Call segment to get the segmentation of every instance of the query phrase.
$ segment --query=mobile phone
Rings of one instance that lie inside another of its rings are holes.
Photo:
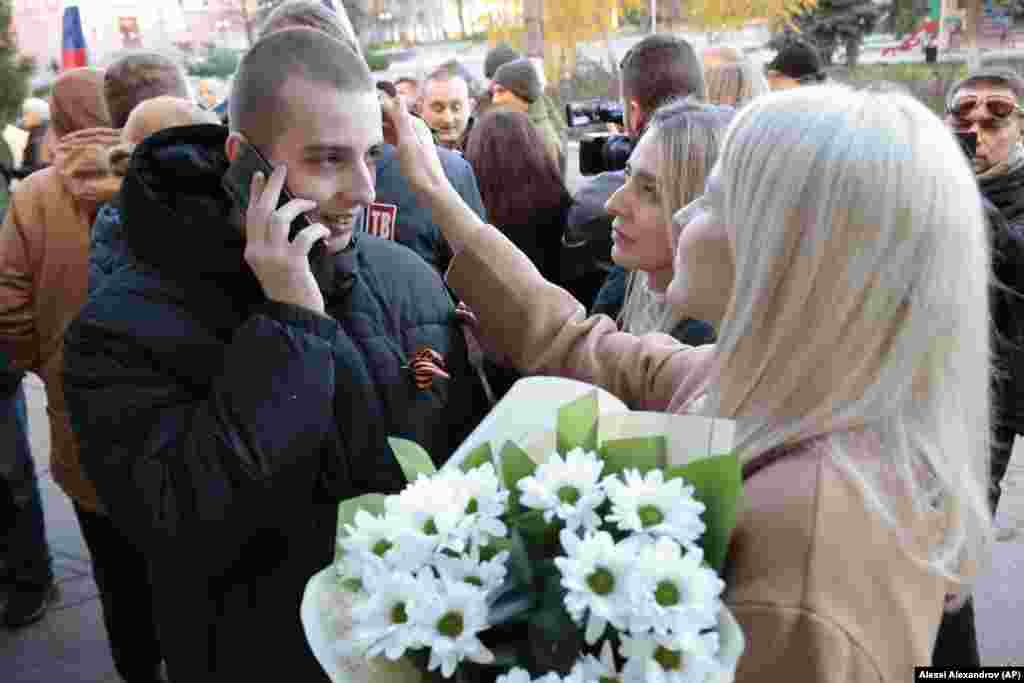
[[[258,172],[262,172],[267,181],[275,170],[255,146],[242,140],[239,153],[229,167],[222,180],[223,187],[241,211],[245,212],[249,204],[253,176]],[[314,223],[303,213],[292,222],[289,232],[289,241],[294,240],[300,231]],[[313,246],[309,254],[310,263],[318,262],[324,256],[325,250],[324,239],[319,239]],[[296,197],[284,185],[281,191],[277,206],[278,209]]]
[[[968,159],[973,162],[976,155],[977,143],[977,132],[955,132],[955,135],[961,148]]]

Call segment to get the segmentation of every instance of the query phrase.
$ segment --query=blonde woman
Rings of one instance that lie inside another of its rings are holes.
[[[987,288],[989,253],[981,206],[972,173],[940,120],[915,100],[899,94],[855,92],[837,86],[803,88],[757,98],[733,120],[704,198],[686,210],[667,300],[692,317],[720,321],[718,344],[694,349],[659,335],[622,334],[607,316],[585,317],[582,305],[544,280],[509,241],[466,209],[446,181],[428,139],[417,136],[408,115],[388,104],[404,168],[457,252],[447,282],[477,315],[484,342],[528,373],[554,373],[600,384],[637,409],[699,412],[737,419],[746,497],[731,546],[726,599],[749,639],[737,681],[906,681],[914,666],[928,665],[946,594],[968,592],[974,569],[986,555],[993,534],[986,496],[989,434]]]
[[[691,346],[714,342],[714,331],[710,324],[683,315],[665,301],[665,290],[672,278],[674,246],[671,241],[671,219],[675,213],[698,197],[715,162],[732,110],[699,103],[691,100],[683,100],[660,107],[653,115],[651,125],[635,147],[626,168],[626,182],[608,200],[606,208],[613,217],[613,246],[611,254],[613,262],[631,272],[627,279],[625,300],[617,317],[620,329],[636,334],[662,331]]]
[[[770,91],[768,82],[761,70],[748,59],[744,59],[738,62],[721,64],[705,68],[705,82],[707,89],[708,102],[721,105],[741,107],[753,99]]]

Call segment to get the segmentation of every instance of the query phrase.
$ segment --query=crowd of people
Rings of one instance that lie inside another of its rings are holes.
[[[22,375],[36,372],[47,388],[53,478],[71,499],[92,563],[113,660],[125,682],[259,680],[276,671],[302,682],[326,680],[307,645],[297,613],[306,580],[333,560],[338,501],[404,486],[386,438],[414,439],[442,464],[517,377],[542,373],[581,379],[606,388],[634,409],[715,415],[736,420],[746,495],[730,550],[725,599],[746,634],[737,680],[898,681],[922,665],[979,666],[970,590],[999,534],[992,520],[1014,438],[1024,430],[1024,78],[1009,70],[974,71],[949,91],[945,119],[889,86],[856,90],[830,83],[812,46],[794,42],[762,69],[738,51],[717,46],[698,53],[685,39],[661,33],[642,39],[624,56],[619,71],[627,166],[590,177],[574,194],[567,188],[567,123],[547,93],[541,66],[503,44],[488,52],[482,85],[457,61],[389,85],[374,82],[348,18],[312,0],[288,0],[271,13],[239,67],[220,118],[196,104],[179,65],[156,53],[135,51],[105,67],[62,72],[47,104],[48,147],[14,189],[0,235],[0,405],[7,448],[0,460],[0,565],[12,590],[2,621],[16,629],[42,619],[56,591],[27,433]],[[233,180],[256,155],[270,162],[239,187]],[[954,133],[975,142],[967,154]]]

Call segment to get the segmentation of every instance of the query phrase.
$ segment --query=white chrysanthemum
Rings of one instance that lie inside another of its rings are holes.
[[[549,673],[533,680],[530,675],[526,670],[519,668],[511,668],[508,673],[499,676],[494,683],[583,683],[583,680],[573,674],[563,679],[555,673]]]
[[[610,641],[606,640],[602,646],[600,660],[589,653],[576,662],[572,670],[572,676],[582,683],[602,683],[606,681],[620,681],[622,674],[617,670],[613,649]]]
[[[715,626],[721,605],[720,598],[725,584],[713,570],[702,565],[704,551],[695,545],[683,553],[682,547],[672,539],[662,536],[654,543],[642,547],[629,580],[630,610],[630,631],[637,635],[653,629],[658,635],[679,634],[697,632]]]
[[[409,485],[397,496],[389,496],[384,503],[388,514],[406,520],[407,525],[419,536],[421,541],[432,546],[432,552],[448,549],[460,553],[464,551],[468,542],[467,508],[469,503],[457,472],[447,470],[428,477],[422,475]]]
[[[491,538],[504,538],[508,532],[507,528],[500,518],[506,513],[509,494],[508,489],[503,489],[491,463],[486,463],[463,474],[458,485],[461,489],[461,496],[466,502],[464,526],[469,540],[472,544],[482,546],[487,544]]]
[[[526,670],[519,668],[511,668],[508,672],[497,677],[495,683],[532,683],[532,679],[530,675]]]
[[[345,526],[346,535],[339,542],[344,552],[346,570],[361,578],[363,572],[362,565],[376,557],[383,560],[391,569],[413,573],[419,570],[430,557],[432,549],[420,539],[404,517],[388,514],[379,517],[360,509],[355,515],[354,524]]]
[[[522,494],[520,501],[526,507],[543,511],[545,520],[549,522],[556,516],[564,522],[567,529],[574,530],[581,527],[586,531],[596,530],[602,523],[595,510],[605,499],[605,494],[599,480],[604,463],[595,453],[576,448],[566,454],[564,459],[556,452],[551,454],[545,463],[539,465],[532,476],[522,478],[517,485]]]
[[[479,547],[474,546],[469,554],[455,557],[447,555],[440,555],[436,557],[433,563],[441,577],[451,582],[466,582],[483,590],[485,594],[489,594],[500,587],[503,583],[507,574],[506,564],[510,555],[509,551],[502,551],[487,561],[481,561]]]
[[[383,654],[391,660],[396,660],[405,654],[406,650],[421,647],[424,639],[422,628],[410,619],[409,612],[417,601],[431,598],[429,593],[433,588],[433,581],[402,572],[386,572],[371,578],[367,577],[366,584],[368,599],[353,608],[353,639],[368,658]]]
[[[445,679],[451,677],[460,661],[467,659],[476,663],[489,664],[494,660],[493,655],[478,638],[478,634],[488,628],[486,596],[482,590],[466,583],[435,580],[440,590],[431,591],[430,599],[417,601],[411,608],[409,615],[412,620],[423,628],[425,646],[430,647],[429,671],[440,668]]]
[[[562,530],[560,538],[568,556],[555,558],[554,562],[562,574],[561,585],[569,590],[564,599],[567,611],[574,621],[581,623],[587,613],[585,641],[592,645],[601,637],[609,623],[619,630],[625,629],[628,612],[628,577],[633,568],[634,556],[623,547],[615,544],[610,534],[603,532],[591,533],[581,539],[573,532]]]
[[[705,505],[693,497],[694,487],[685,485],[684,479],[676,477],[665,482],[662,470],[652,469],[642,476],[638,470],[630,469],[623,472],[624,479],[617,477],[607,477],[603,483],[612,507],[611,513],[606,516],[606,521],[614,523],[623,531],[671,537],[685,546],[693,545],[707,528],[699,516],[705,511]]]
[[[622,672],[626,680],[644,681],[648,683],[704,683],[708,678],[718,676],[722,667],[715,658],[719,647],[719,639],[717,631],[704,634],[693,633],[669,638],[653,635],[632,637],[624,634],[621,637],[620,654],[627,660]]]

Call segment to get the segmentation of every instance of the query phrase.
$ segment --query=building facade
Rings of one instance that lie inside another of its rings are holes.
[[[126,49],[142,47],[179,55],[195,54],[209,45],[243,48],[248,45],[245,17],[249,16],[253,31],[259,0],[78,0],[90,63],[102,65],[114,54]],[[20,51],[35,58],[39,71],[53,73],[53,65],[59,65],[61,55],[62,19],[65,2],[61,0],[14,0],[13,21]]]

